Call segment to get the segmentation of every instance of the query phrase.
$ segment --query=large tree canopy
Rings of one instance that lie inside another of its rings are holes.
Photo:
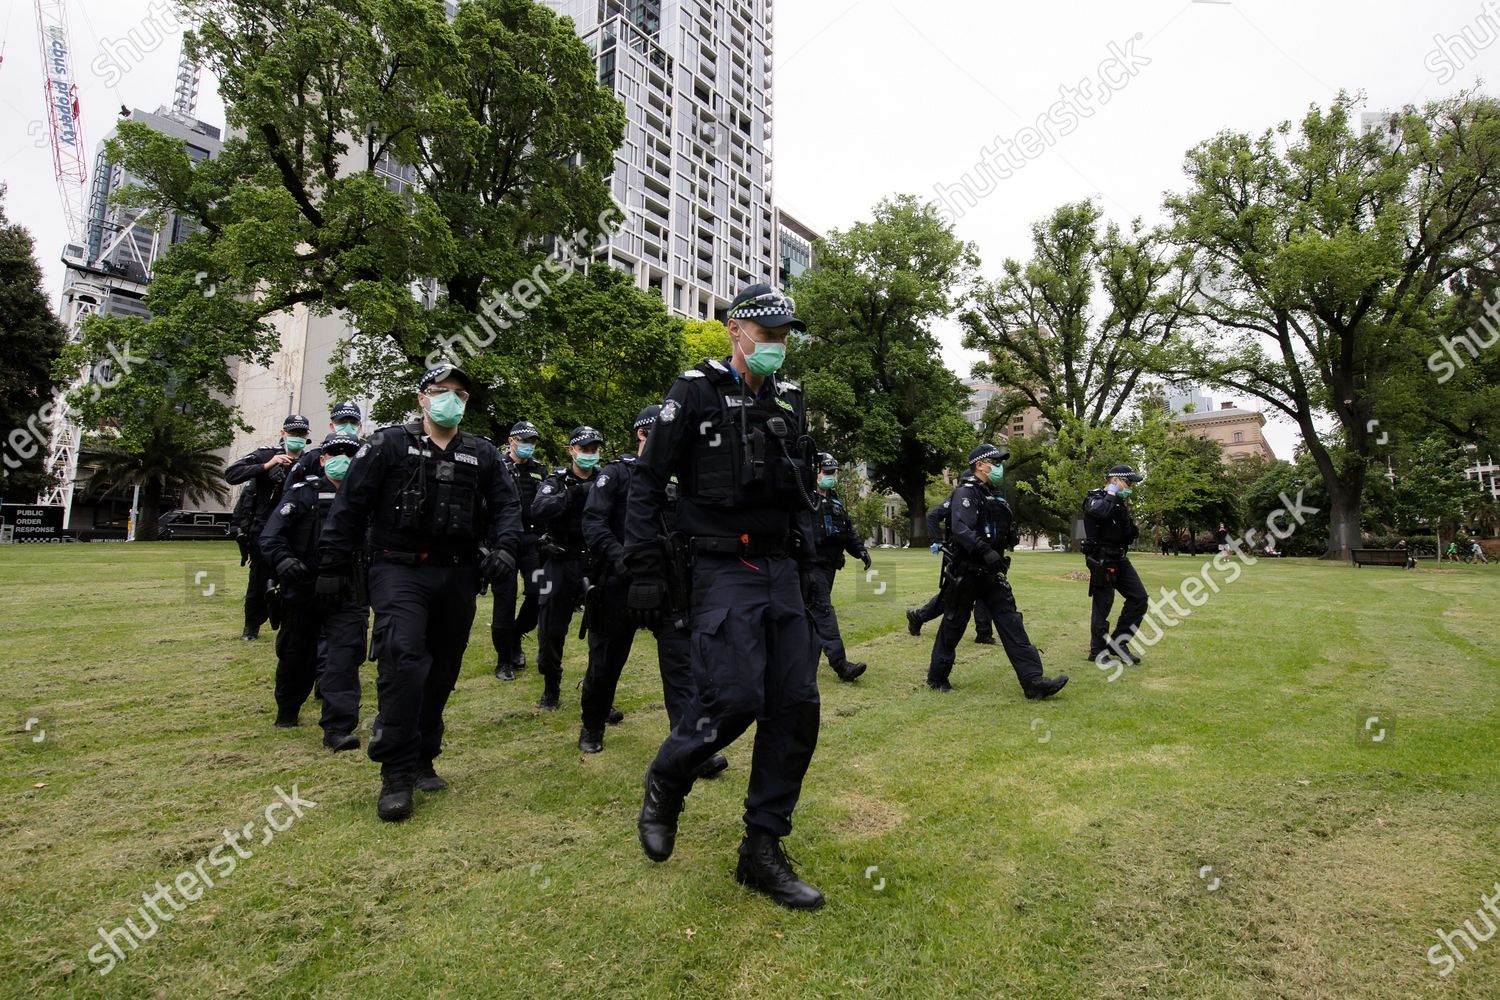
[[[1394,115],[1386,128],[1359,134],[1356,99],[1343,95],[1327,110],[1312,109],[1295,130],[1289,123],[1256,137],[1225,132],[1188,152],[1188,189],[1167,199],[1175,241],[1191,252],[1204,281],[1194,305],[1203,322],[1198,356],[1183,372],[1257,397],[1295,420],[1330,497],[1329,555],[1341,556],[1359,543],[1361,497],[1375,451],[1436,382],[1429,367],[1413,360],[1435,348],[1453,282],[1495,275],[1494,247],[1500,232],[1500,109],[1492,98],[1465,94]]]
[[[958,239],[933,207],[908,195],[880,201],[871,220],[831,234],[815,247],[814,266],[795,281],[799,315],[808,323],[809,333],[792,347],[788,372],[803,383],[819,443],[841,460],[863,460],[877,487],[897,493],[906,503],[913,544],[927,544],[925,487],[929,476],[961,463],[974,434],[961,415],[969,394],[956,375],[944,366],[932,324],[957,308],[978,262],[973,246]]]

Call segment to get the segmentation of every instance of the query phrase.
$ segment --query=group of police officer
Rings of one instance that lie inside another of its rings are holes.
[[[538,428],[524,420],[512,426],[505,451],[460,427],[473,384],[459,367],[446,363],[423,373],[417,387],[418,418],[359,439],[361,413],[349,403],[336,407],[321,447],[307,448],[310,425],[301,415],[287,418],[278,447],[257,450],[225,471],[229,483],[247,483],[239,508],[250,575],[242,639],[253,640],[267,617],[277,624],[276,725],[291,727],[314,688],[322,701],[323,743],[335,752],[358,748],[359,666],[366,658],[368,613],[375,615],[368,656],[376,660],[378,705],[367,754],[382,767],[377,814],[390,822],[413,814],[414,794],[448,787],[433,765],[442,749],[444,707],[457,679],[481,591],[493,588],[496,677],[511,682],[526,664],[520,637],[535,628],[543,712],[559,706],[564,642],[579,609],[588,641],[578,749],[602,752],[606,725],[622,720],[612,701],[638,628],[653,633],[670,729],[646,772],[637,833],[646,856],[661,863],[673,854],[680,816],[694,784],[725,769],[723,750],[756,722],[736,880],[791,908],[817,909],[824,896],[797,876],[782,847],[819,734],[819,653],[842,681],[854,681],[866,666],[847,659],[829,594],[847,554],[871,568],[871,558],[837,495],[837,461],[813,449],[801,389],[778,376],[790,334],[806,330],[791,299],[768,285],[751,285],[735,298],[727,315],[731,357],[706,360],[678,377],[661,405],[644,409],[634,424],[635,449],[601,466],[602,435],[585,425],[568,435],[568,465],[550,474],[535,458]],[[942,515],[948,523],[940,627],[929,670],[928,686],[948,692],[955,647],[974,611],[993,624],[1029,699],[1053,695],[1068,678],[1046,678],[1005,576],[1018,534],[999,492],[1005,448],[982,444]],[[1102,547],[1089,557],[1113,566],[1107,584],[1131,596],[1128,560]],[[1112,479],[1100,524],[1130,523],[1122,488]],[[1129,600],[1114,639],[1128,641],[1135,607]]]

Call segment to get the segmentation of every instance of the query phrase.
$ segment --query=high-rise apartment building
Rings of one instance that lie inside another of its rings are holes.
[[[543,0],[546,6],[570,18],[597,60],[601,83],[612,88],[626,107],[626,130],[611,179],[614,198],[627,209],[628,219],[600,256],[634,277],[637,286],[660,295],[670,312],[693,318],[722,318],[734,294],[747,283],[778,281],[778,235],[772,197],[772,0]]]

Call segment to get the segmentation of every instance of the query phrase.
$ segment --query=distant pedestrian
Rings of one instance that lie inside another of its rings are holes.
[[[1397,548],[1403,551],[1405,561],[1404,568],[1416,568],[1416,563],[1407,540],[1404,537],[1397,542]]]
[[[1456,540],[1451,542],[1447,550],[1447,561],[1456,563],[1461,561],[1459,556],[1459,552]]]
[[[1471,556],[1477,563],[1486,564],[1490,561],[1478,541],[1473,541],[1471,545]]]

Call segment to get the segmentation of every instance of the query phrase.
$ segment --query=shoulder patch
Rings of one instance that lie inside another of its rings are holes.
[[[287,503],[283,504],[279,513],[283,516],[287,516],[291,514],[295,506],[290,502]]]
[[[722,373],[728,373],[728,368],[719,359],[706,359],[706,363],[712,368]]]
[[[370,448],[370,443],[366,443],[361,445],[361,446],[356,453],[355,457],[356,459],[364,457],[368,452]]]
[[[658,416],[659,423],[667,424],[672,422],[676,419],[681,408],[679,402],[674,399],[669,399],[665,403]]]
[[[796,391],[801,391],[800,386],[793,382],[787,381],[783,382],[778,382],[777,386],[779,392]]]
[[[596,487],[603,487],[608,483],[610,478],[607,473],[602,473],[597,476],[595,483]]]
[[[548,482],[541,487],[539,492],[543,494],[550,494],[554,492],[555,488],[554,483]]]
[[[697,369],[690,369],[682,373],[681,378],[690,379],[696,379],[706,377],[704,373]]]
[[[971,500],[967,497],[962,498],[962,506],[966,508],[971,507]]]

